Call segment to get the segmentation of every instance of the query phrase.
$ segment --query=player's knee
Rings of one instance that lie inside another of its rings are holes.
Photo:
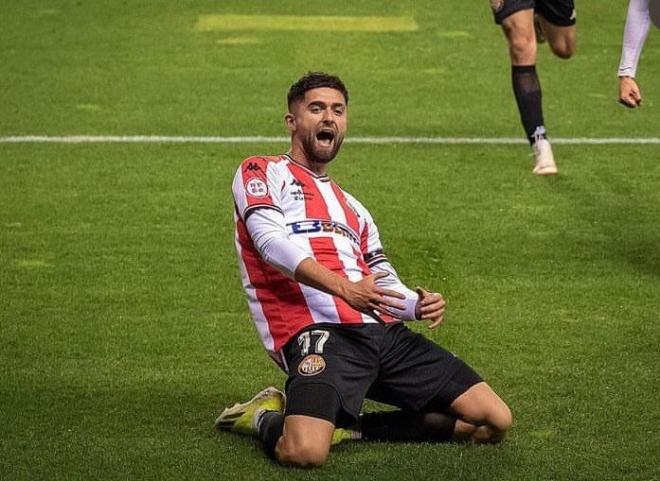
[[[509,44],[510,57],[514,65],[533,65],[536,61],[536,43],[534,38],[526,35],[518,35],[511,38]]]
[[[562,59],[569,59],[574,55],[575,51],[575,46],[568,43],[564,43],[559,45],[551,45],[551,49],[556,56]]]
[[[513,417],[510,409],[506,404],[502,403],[502,405],[488,412],[486,416],[486,423],[478,427],[472,435],[473,440],[478,442],[494,444],[502,442],[506,436],[513,423]]]
[[[321,466],[326,461],[329,454],[329,446],[320,446],[308,441],[291,443],[280,446],[277,452],[277,459],[281,464],[300,467],[314,467]]]
[[[574,36],[561,36],[550,43],[550,47],[553,53],[558,57],[564,59],[568,59],[572,57],[575,53],[576,49],[576,42]]]
[[[506,432],[495,429],[491,426],[486,425],[477,427],[471,438],[472,441],[481,444],[496,444],[502,442],[506,436]]]
[[[513,416],[509,407],[502,401],[485,406],[483,406],[481,412],[477,411],[470,421],[479,426],[488,427],[488,431],[491,432],[493,437],[498,437],[503,439],[505,434],[511,427],[513,423]],[[498,440],[492,439],[491,442],[495,442]]]
[[[502,405],[497,408],[494,413],[491,414],[490,419],[490,423],[499,431],[503,433],[509,430],[513,423],[513,415],[510,409],[506,404],[502,403]]]

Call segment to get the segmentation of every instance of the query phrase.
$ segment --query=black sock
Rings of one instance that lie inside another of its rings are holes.
[[[391,411],[387,412],[366,413],[362,415],[360,427],[363,440],[382,441],[423,442],[445,442],[451,440],[454,430],[456,419],[452,416],[441,413],[416,413],[405,411]]]
[[[529,141],[531,145],[541,138],[546,138],[542,108],[542,93],[538,77],[534,65],[529,66],[512,66],[512,84],[522,123]]]
[[[262,441],[264,450],[269,457],[274,457],[276,444],[283,432],[284,422],[284,417],[281,413],[274,411],[266,411],[260,415],[260,418],[257,423],[258,429],[258,438]]]

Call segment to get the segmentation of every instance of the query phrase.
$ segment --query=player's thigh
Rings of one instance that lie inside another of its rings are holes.
[[[495,24],[503,24],[506,19],[521,11],[534,11],[536,0],[490,0],[490,5],[494,16]]]
[[[562,58],[570,58],[574,53],[576,49],[576,27],[575,29],[576,18],[574,0],[537,0],[536,13],[537,11],[543,30],[544,34],[553,52],[558,56]]]
[[[501,26],[508,40],[526,39],[530,41],[535,39],[534,24],[534,9],[526,9],[518,11],[503,19]]]
[[[502,21],[501,25],[509,46],[509,51],[512,63],[515,65],[533,65],[536,61],[537,43],[534,28],[534,11],[530,9],[518,11],[509,16]]]
[[[415,411],[435,410],[440,411],[446,410],[454,399],[464,390],[452,382],[458,373],[466,369],[473,374],[475,382],[480,382],[481,378],[457,357],[421,334],[412,332],[407,326],[401,324],[388,328],[388,334],[381,357],[379,375],[367,394],[368,398],[405,409]]]
[[[374,326],[361,325],[349,326],[315,325],[303,330],[295,336],[283,349],[287,365],[288,377],[286,384],[286,393],[287,397],[286,410],[287,415],[301,415],[322,419],[341,426],[356,422],[366,393],[377,374],[378,348],[374,341]]]
[[[563,26],[554,25],[541,16],[540,19],[544,33],[552,51],[560,58],[569,58],[575,53],[577,44],[576,37],[576,29],[575,25]]]
[[[481,382],[472,386],[454,400],[448,410],[458,417],[470,423],[477,425],[488,424],[500,430],[506,430],[512,425],[512,415],[508,406],[487,383]]]

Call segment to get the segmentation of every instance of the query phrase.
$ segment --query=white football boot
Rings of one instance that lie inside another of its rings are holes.
[[[556,175],[558,172],[551,146],[549,141],[544,138],[539,138],[532,146],[535,161],[535,165],[533,170],[533,174],[541,176],[547,176]]]

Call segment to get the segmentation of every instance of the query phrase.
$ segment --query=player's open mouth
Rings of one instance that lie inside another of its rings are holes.
[[[333,143],[335,136],[334,130],[328,129],[323,129],[316,134],[316,138],[319,143],[323,146],[328,147]]]

